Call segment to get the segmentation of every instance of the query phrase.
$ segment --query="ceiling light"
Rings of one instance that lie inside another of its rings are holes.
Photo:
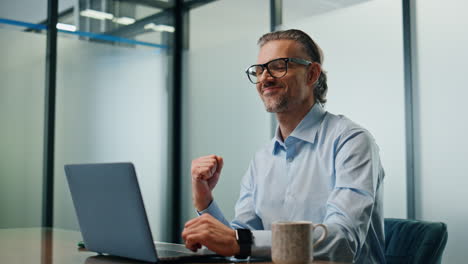
[[[81,11],[80,14],[82,16],[88,17],[96,19],[103,20],[107,19],[111,20],[114,18],[113,14],[108,13],[94,10],[90,9],[88,9]]]
[[[148,23],[150,24],[146,24],[144,27],[145,30],[151,30],[163,32],[171,32],[171,33],[175,31],[175,28],[173,26],[163,25],[157,25],[153,23]]]
[[[57,30],[58,29],[68,31],[74,31],[72,32],[76,31],[76,26],[68,24],[58,23],[56,25]]]
[[[135,23],[135,19],[134,18],[124,17],[120,17],[118,18],[114,18],[112,21],[119,24],[125,25],[129,25]]]

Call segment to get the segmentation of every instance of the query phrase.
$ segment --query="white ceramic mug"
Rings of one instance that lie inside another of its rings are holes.
[[[303,221],[283,221],[279,222],[272,223],[272,259],[275,264],[307,264],[313,261],[313,248],[325,239],[328,234],[328,231],[326,226],[322,224],[315,224],[311,222]],[[323,233],[317,241],[311,242],[314,230],[317,226],[323,228]]]

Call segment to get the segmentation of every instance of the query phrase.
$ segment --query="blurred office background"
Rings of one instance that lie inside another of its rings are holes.
[[[464,226],[468,213],[464,205],[464,175],[468,169],[468,146],[463,135],[468,123],[464,115],[468,110],[464,101],[468,82],[464,76],[464,64],[468,58],[467,18],[464,14],[468,4],[462,1],[407,0],[192,0],[183,1],[182,40],[175,40],[176,3],[170,0],[59,0],[56,77],[56,108],[54,118],[53,227],[79,230],[62,166],[69,163],[131,161],[135,164],[153,234],[157,240],[172,240],[185,221],[196,216],[191,204],[190,161],[200,155],[217,154],[224,157],[225,165],[221,179],[215,191],[215,197],[228,219],[233,218],[240,180],[257,148],[269,142],[276,124],[272,115],[266,113],[253,85],[249,83],[244,73],[246,67],[256,62],[257,40],[262,34],[275,29],[299,28],[309,33],[323,49],[325,56],[323,67],[328,71],[330,89],[326,109],[333,113],[345,115],[370,130],[380,147],[385,171],[385,217],[411,218],[448,223],[449,238],[443,263],[463,263],[467,232]],[[43,226],[44,141],[47,122],[46,86],[47,0],[7,0],[0,3],[0,228],[34,227]],[[182,70],[174,72],[177,56],[182,56]],[[174,141],[181,142],[176,157]],[[174,102],[181,111],[180,115],[175,114]],[[182,81],[180,87],[173,80]]]

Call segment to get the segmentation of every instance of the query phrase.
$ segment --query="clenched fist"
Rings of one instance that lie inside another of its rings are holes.
[[[238,254],[240,250],[234,230],[226,226],[207,213],[201,216],[193,219],[186,223],[182,234],[186,247],[193,251],[197,251],[202,245],[205,246],[212,251],[224,256],[232,256]]]
[[[213,199],[212,192],[218,181],[223,165],[223,161],[222,157],[214,155],[200,157],[192,161],[191,171],[192,185],[193,201],[195,208],[199,211],[206,209]]]

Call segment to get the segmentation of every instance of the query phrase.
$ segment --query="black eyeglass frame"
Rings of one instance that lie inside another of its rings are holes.
[[[254,84],[258,84],[260,82],[258,81],[254,82],[251,78],[251,74],[249,74],[249,69],[260,66],[262,69],[261,74],[262,72],[262,75],[265,70],[266,69],[269,74],[274,78],[281,78],[285,76],[287,74],[288,70],[288,66],[289,62],[292,62],[307,66],[311,65],[314,62],[303,59],[297,58],[278,58],[270,61],[264,64],[255,64],[248,67],[245,71],[247,75],[250,82]],[[286,67],[285,71],[283,75],[278,77],[273,75],[268,66],[270,63],[278,61],[279,60],[283,60],[285,63]]]

